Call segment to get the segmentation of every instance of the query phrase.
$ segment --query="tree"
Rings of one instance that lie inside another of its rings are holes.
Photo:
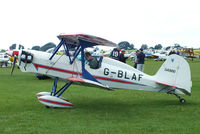
[[[142,50],[147,49],[148,49],[148,48],[147,44],[142,44],[141,49],[144,49]]]
[[[154,47],[149,47],[149,49],[154,49]]]
[[[170,49],[171,47],[172,46],[168,46],[167,48],[166,46],[166,50]]]
[[[157,46],[156,44],[154,48],[157,49],[162,49],[162,45],[161,44],[157,44]]]
[[[174,46],[174,48],[180,48],[181,46],[177,43],[175,43]]]
[[[2,53],[7,51],[3,49],[2,49],[0,51]]]
[[[50,42],[46,44],[39,49],[42,51],[47,51],[48,49],[56,47],[56,45],[54,43]]]
[[[120,49],[131,50],[135,49],[134,48],[134,44],[130,44],[128,41],[123,41],[119,43],[118,46]]]
[[[17,44],[13,44],[9,47],[10,50],[13,50],[13,49],[18,49],[19,51],[20,49],[24,49],[24,46],[23,45],[19,44],[19,46],[17,46]],[[18,47],[18,48],[17,48]]]
[[[126,41],[123,41],[118,44],[118,45],[120,49],[124,49],[127,50],[128,48],[129,46],[130,48],[130,43]]]
[[[34,46],[33,45],[32,50],[40,50],[40,46]]]
[[[20,49],[24,49],[24,46],[20,44],[18,48],[20,51]]]
[[[12,44],[9,48],[11,50],[16,49],[16,44]]]
[[[134,48],[134,44],[130,44],[130,46],[129,50],[133,50]]]

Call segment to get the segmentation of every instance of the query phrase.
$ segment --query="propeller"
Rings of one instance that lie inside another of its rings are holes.
[[[18,50],[8,50],[10,51],[6,51],[6,54],[10,56],[11,57],[10,60],[13,61],[11,60],[12,58],[13,56],[14,58],[11,70],[11,76],[12,76],[15,66],[16,63],[18,58],[19,52]]]
[[[11,76],[12,76],[15,66],[17,60],[17,56],[15,54],[14,59],[11,70]]]

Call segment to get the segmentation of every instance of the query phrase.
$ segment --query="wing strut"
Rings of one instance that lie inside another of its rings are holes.
[[[57,47],[56,45],[56,48],[54,50],[52,56],[48,59],[50,60],[54,57],[57,52],[63,44],[64,42],[63,38],[60,43],[59,43]]]
[[[69,57],[69,60],[70,64],[73,64],[78,55],[81,53],[81,58],[82,74],[82,78],[90,80],[96,82],[101,83],[95,79],[85,68],[85,58],[84,49],[88,47],[92,47],[99,44],[96,44],[98,43],[87,41],[88,40],[84,40],[81,38],[77,38],[77,40],[76,41],[70,40],[68,39],[70,38],[61,38],[61,42],[58,45],[54,50],[52,56],[48,59],[51,60],[53,58],[60,48],[62,46],[63,46],[67,57]],[[70,54],[70,48],[76,49],[75,50],[73,53],[74,54]]]
[[[69,81],[71,82],[67,83],[61,88],[57,91],[56,88],[57,90],[57,83],[59,78],[57,76],[54,81],[54,83],[52,87],[52,90],[50,95],[53,96],[60,97],[64,92],[64,91],[68,89],[68,87],[74,82]],[[57,96],[57,94],[58,94],[58,95]]]

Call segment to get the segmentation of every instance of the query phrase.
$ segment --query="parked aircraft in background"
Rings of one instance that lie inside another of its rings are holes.
[[[9,56],[5,53],[0,53],[0,67],[4,67],[3,66],[7,67],[9,60]]]
[[[188,58],[199,58],[200,56],[200,54],[195,52],[194,51],[192,48],[186,48],[182,50],[180,50],[180,55],[185,57]]]

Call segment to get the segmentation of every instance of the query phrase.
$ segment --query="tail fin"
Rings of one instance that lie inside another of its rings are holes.
[[[177,55],[172,55],[167,58],[167,59],[163,64],[154,77],[155,77],[157,84],[160,84],[170,86],[178,89],[184,93],[188,95],[192,94],[191,93],[192,82],[191,79],[191,74],[189,65],[186,60],[182,57]]]

